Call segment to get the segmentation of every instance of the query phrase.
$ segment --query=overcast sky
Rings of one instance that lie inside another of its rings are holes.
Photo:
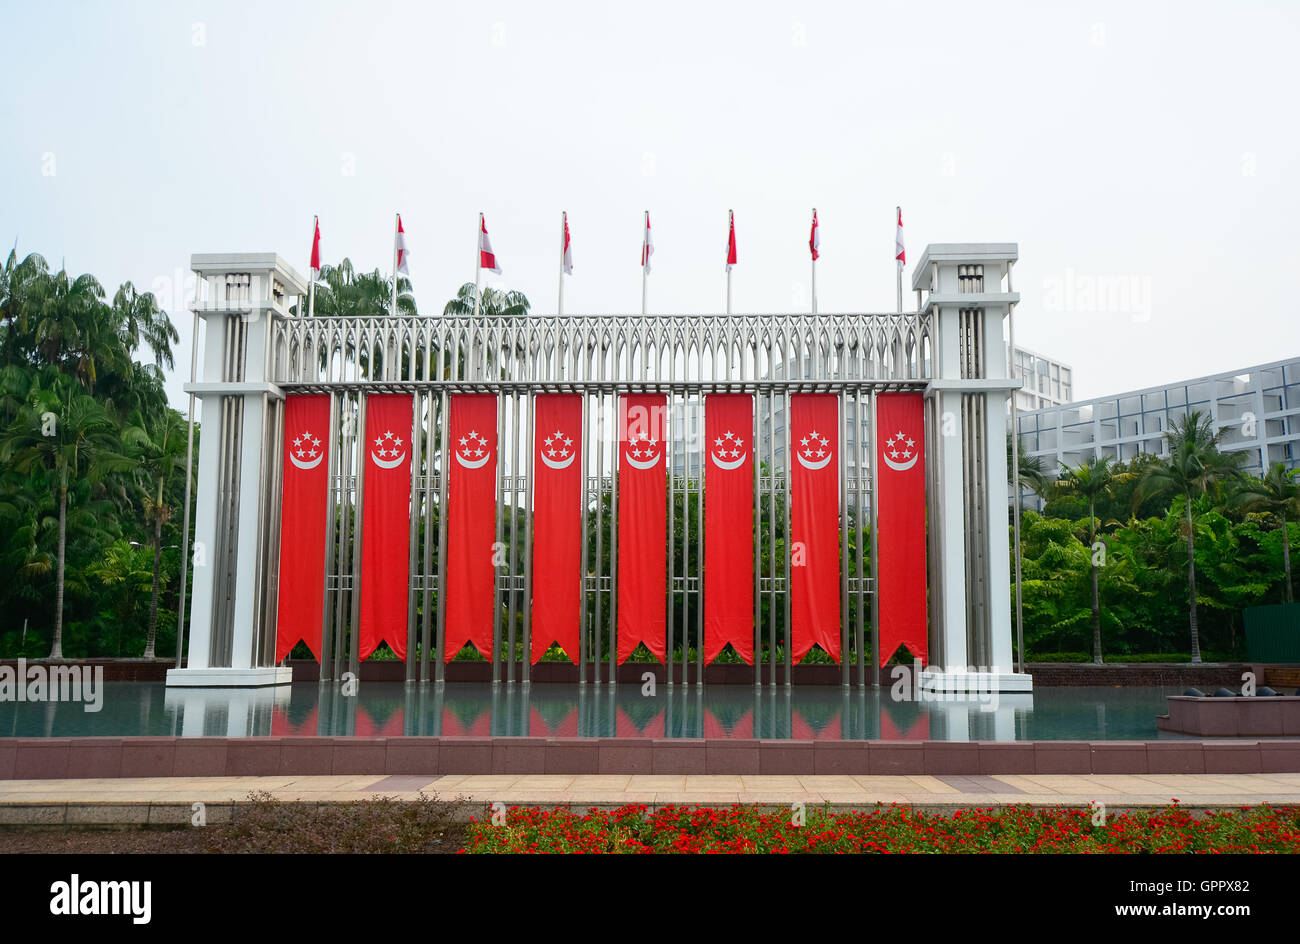
[[[325,261],[390,270],[394,211],[403,215],[418,306],[435,315],[460,283],[472,280],[477,212],[485,212],[506,287],[526,292],[538,312],[556,308],[560,211],[569,211],[576,269],[564,292],[568,312],[640,311],[640,214],[649,208],[656,238],[650,309],[675,312],[723,310],[727,208],[735,208],[740,259],[733,279],[737,312],[807,309],[809,210],[817,206],[823,232],[817,286],[821,311],[893,310],[893,207],[902,204],[910,259],[929,242],[1008,241],[1019,243],[1017,341],[1074,366],[1079,399],[1300,355],[1293,284],[1300,269],[1300,131],[1296,122],[1300,4],[1222,3],[493,3],[10,3],[0,29],[1,242],[100,277],[110,293],[125,279],[159,294],[182,332],[176,363],[188,375],[191,320],[178,287],[192,252],[274,250],[306,272],[313,213],[321,216]],[[179,375],[168,391],[183,408]]]

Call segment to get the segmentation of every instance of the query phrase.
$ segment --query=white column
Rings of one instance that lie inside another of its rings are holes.
[[[944,645],[944,665],[937,668],[961,671],[967,666],[965,559],[963,512],[962,412],[960,391],[939,392],[939,414],[938,501],[940,544],[942,558],[941,575],[943,600],[943,625],[938,628]],[[945,379],[958,379],[960,375],[958,338],[960,313],[956,307],[940,308],[936,314],[938,333],[938,377]]]
[[[1013,668],[1011,597],[1002,590],[1011,586],[1010,547],[1006,538],[1008,527],[1009,491],[1007,483],[1007,392],[985,392],[986,435],[985,440],[985,467],[988,471],[987,522],[990,599],[989,604],[992,665],[986,668],[996,673],[1010,673]],[[1006,360],[1006,345],[1003,339],[1003,321],[1006,311],[999,306],[985,309],[985,365],[987,378],[1009,378]]]

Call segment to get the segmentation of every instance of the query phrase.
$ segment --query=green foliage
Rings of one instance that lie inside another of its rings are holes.
[[[160,368],[172,366],[177,332],[153,296],[124,283],[109,302],[94,276],[51,272],[39,254],[19,259],[15,251],[0,269],[0,610],[7,616],[0,626],[0,656],[139,656],[146,650],[151,614],[162,651],[175,646],[174,602],[178,590],[180,534],[170,512],[183,504],[184,482],[185,419],[166,405]]]

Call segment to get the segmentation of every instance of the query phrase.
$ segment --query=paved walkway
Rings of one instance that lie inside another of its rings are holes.
[[[896,803],[936,810],[1016,804],[1082,806],[1097,800],[1114,809],[1163,805],[1174,799],[1189,808],[1300,803],[1300,774],[1222,774],[1212,775],[807,776],[599,775],[293,776],[20,781],[0,781],[0,824],[154,824],[188,822],[194,802],[206,804],[209,822],[228,821],[232,805],[245,801],[252,792],[266,792],[279,799],[306,802],[334,802],[384,796],[413,799],[421,792],[441,798],[471,800],[466,815],[479,812],[481,803],[582,808],[640,803],[653,807],[671,804],[726,805],[734,803],[831,805],[844,809]]]

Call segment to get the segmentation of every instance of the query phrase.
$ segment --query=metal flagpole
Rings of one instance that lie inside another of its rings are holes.
[[[482,251],[481,246],[482,234],[484,223],[484,217],[482,212],[480,212],[480,229],[476,233],[475,274],[475,289],[474,318],[477,319],[481,309],[480,299],[481,289],[481,271]]]
[[[900,259],[897,264],[897,313],[903,313],[903,276],[904,264]],[[896,207],[896,219],[901,220],[901,207]]]
[[[390,316],[396,317],[397,311],[399,250],[398,247],[398,228],[400,221],[400,214],[395,214],[393,254],[393,269],[392,296],[390,302]]]
[[[562,225],[560,245],[560,258],[557,315],[562,316],[564,311],[564,263],[565,235],[567,231],[567,212],[562,211]]]
[[[177,614],[177,632],[176,669],[182,668],[186,599],[189,557],[189,541],[193,472],[194,418],[195,395],[190,391],[188,408],[185,501],[182,528],[182,545],[179,604]],[[197,310],[201,304],[203,277],[196,278],[196,290],[192,332],[191,385],[196,382],[197,340],[199,325],[199,316]]]
[[[642,312],[643,317],[647,314],[648,265],[649,259],[647,240],[647,235],[649,230],[648,209],[645,214],[643,233],[642,267],[643,271]]]
[[[728,252],[728,262],[726,270],[727,281],[726,282],[726,312],[729,316],[732,312],[732,267],[730,263],[730,252]],[[729,209],[729,250],[730,246],[731,234],[734,229],[734,218],[733,211]]]
[[[816,259],[814,256],[811,261],[811,311],[814,315],[817,313],[816,271]],[[816,219],[816,208],[813,208],[814,221]]]

